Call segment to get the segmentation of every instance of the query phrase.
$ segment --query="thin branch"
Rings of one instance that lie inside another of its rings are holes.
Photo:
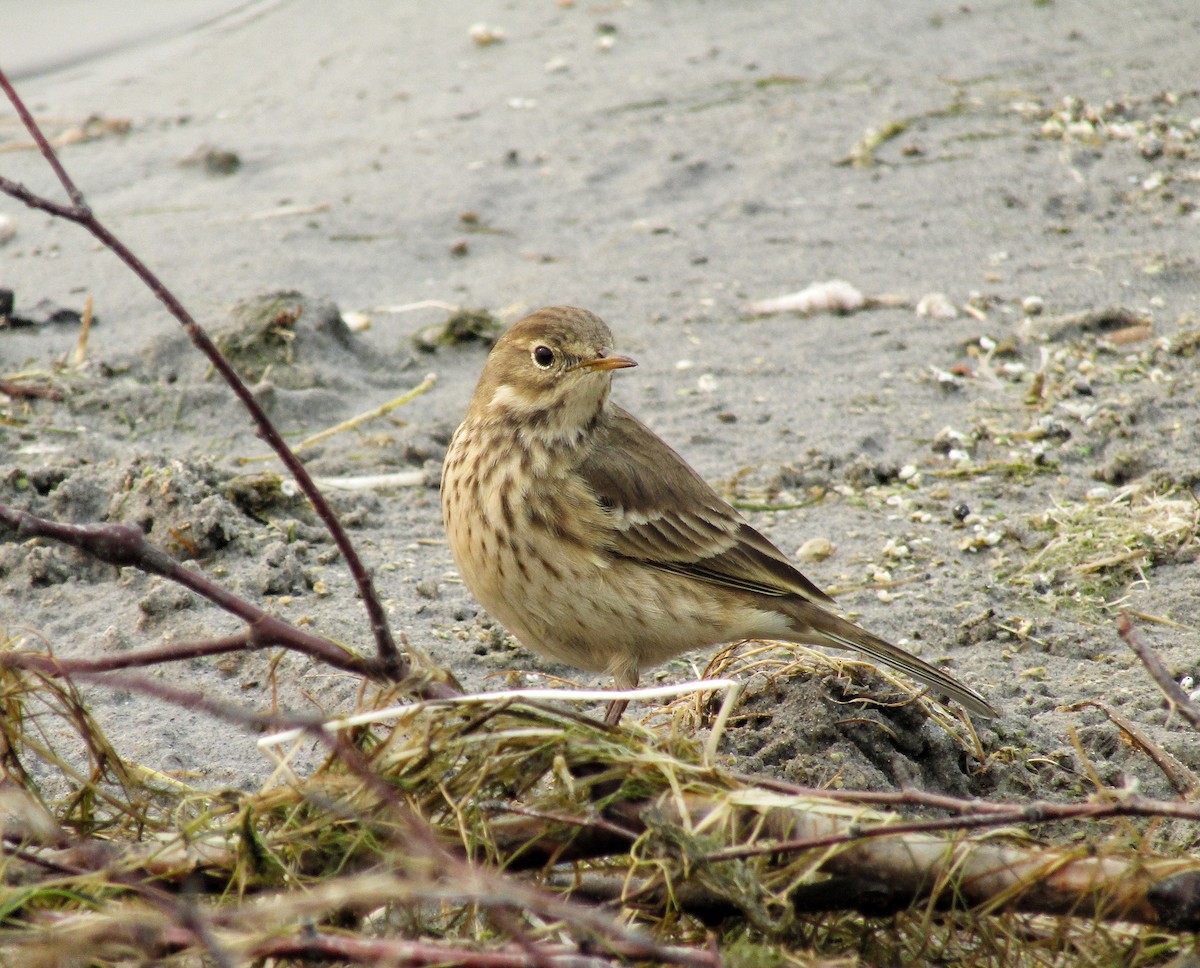
[[[596,968],[654,957],[655,963],[701,966],[714,966],[720,964],[715,958],[701,951],[681,947],[657,946],[650,952],[645,946],[619,942],[606,942],[609,954],[594,953],[586,954],[557,945],[538,945],[536,951],[537,961],[524,951],[508,950],[483,951],[445,946],[429,941],[398,939],[369,939],[336,934],[326,931],[314,931],[286,938],[270,939],[253,946],[254,959],[277,958],[344,962],[371,965],[388,964],[417,966],[455,964],[470,968],[521,968],[541,964],[551,968]]]
[[[14,195],[29,204],[48,212],[77,221],[84,217],[91,217],[90,209],[84,196],[67,173],[40,127],[11,84],[5,72],[0,69],[0,86],[14,107],[23,125],[30,134],[71,200],[72,205],[69,209],[26,192],[25,196]],[[24,192],[24,186],[17,186]]]
[[[375,641],[381,670],[391,680],[398,681],[409,677],[408,664],[399,652],[371,578],[334,511],[315,484],[305,467],[287,445],[253,394],[203,329],[162,280],[93,214],[83,195],[63,167],[57,155],[4,72],[0,69],[0,85],[71,200],[71,206],[64,206],[37,195],[18,183],[0,176],[0,191],[33,207],[81,225],[107,247],[138,277],[184,328],[190,339],[226,381],[252,418],[259,436],[275,451],[321,518],[344,559],[361,596]]]
[[[1132,722],[1098,700],[1083,700],[1066,707],[1063,711],[1073,711],[1084,708],[1095,708],[1102,712],[1113,724],[1117,726],[1133,745],[1144,752],[1158,767],[1180,796],[1189,800],[1195,791],[1200,788],[1200,778],[1175,757],[1156,743]]]
[[[214,583],[200,573],[185,568],[164,551],[150,544],[138,528],[121,524],[72,525],[53,521],[0,504],[0,534],[7,527],[18,540],[34,537],[46,537],[71,545],[100,560],[119,567],[131,567],[166,578],[185,587],[249,624],[248,645],[254,647],[284,646],[310,655],[338,668],[381,679],[380,672],[376,665],[353,655],[331,641],[296,628]]]
[[[22,653],[29,656],[28,667],[37,669],[45,674],[53,676],[69,676],[73,674],[94,672],[98,673],[135,668],[142,668],[154,665],[225,654],[250,649],[254,644],[249,630],[229,636],[193,642],[176,642],[157,648],[132,651],[99,659],[63,659],[56,656],[44,657]]]
[[[1123,816],[1170,817],[1200,823],[1200,804],[1132,798],[1064,804],[1038,801],[1026,805],[1005,803],[971,814],[972,801],[959,800],[955,816],[906,822],[894,814],[852,815],[842,805],[823,810],[818,802],[794,809],[784,805],[746,814],[757,833],[755,841],[691,857],[696,866],[761,856],[774,857],[823,851],[818,869],[831,877],[886,887],[886,901],[875,891],[850,890],[843,896],[794,897],[792,902],[802,910],[848,909],[876,915],[884,902],[892,912],[934,897],[936,904],[961,909],[1000,906],[1007,910],[1124,920],[1188,930],[1200,930],[1200,907],[1178,906],[1172,898],[1200,896],[1200,871],[1195,861],[1156,857],[1093,856],[1089,852],[1010,843],[989,836],[975,839],[941,837],[942,832],[1038,825],[1054,820],[1090,820]],[[672,798],[613,803],[602,812],[606,825],[584,823],[569,835],[547,823],[550,818],[514,816],[492,826],[492,842],[510,870],[610,855],[628,850],[628,836],[650,833],[647,817],[697,830],[708,826],[712,812],[723,808],[705,797],[687,795],[681,804]],[[733,900],[712,891],[702,879],[688,881],[690,911],[717,909]],[[940,797],[944,806],[954,798]]]
[[[1128,614],[1123,610],[1119,616],[1117,625],[1120,636],[1142,662],[1151,677],[1165,696],[1169,704],[1173,707],[1196,729],[1200,729],[1200,709],[1174,679],[1153,650],[1142,641]]]

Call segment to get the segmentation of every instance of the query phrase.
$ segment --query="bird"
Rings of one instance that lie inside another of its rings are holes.
[[[463,582],[479,603],[526,648],[574,667],[611,676],[618,690],[635,688],[642,671],[690,650],[749,639],[770,639],[856,651],[909,675],[982,717],[995,718],[998,711],[975,689],[838,614],[831,598],[806,577],[658,435],[610,398],[614,372],[638,365],[631,357],[614,353],[612,331],[596,314],[572,306],[551,306],[532,313],[512,325],[491,348],[465,416],[452,438],[443,463],[441,499],[448,544]],[[626,704],[613,702],[605,719],[618,723]]]

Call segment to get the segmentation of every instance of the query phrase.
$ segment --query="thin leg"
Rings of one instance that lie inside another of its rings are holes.
[[[637,667],[636,658],[632,656],[617,656],[609,665],[609,673],[613,676],[615,689],[626,690],[636,688],[639,680],[639,671]],[[618,725],[623,714],[629,704],[629,700],[613,700],[609,704],[605,719],[605,723],[610,726]]]
[[[609,704],[605,718],[606,725],[613,726],[618,725],[623,714],[628,705],[629,700],[613,700]]]

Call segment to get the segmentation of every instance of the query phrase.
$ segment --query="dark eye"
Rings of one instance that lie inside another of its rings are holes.
[[[532,356],[533,360],[537,366],[543,369],[549,368],[554,361],[555,355],[552,349],[544,345],[538,345],[532,352]]]

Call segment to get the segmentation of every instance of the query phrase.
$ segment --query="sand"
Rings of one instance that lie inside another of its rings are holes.
[[[991,796],[1085,796],[1091,788],[1071,730],[1103,783],[1171,795],[1171,782],[1094,703],[1106,704],[1192,769],[1200,769],[1200,746],[1116,636],[1112,603],[1171,622],[1138,620],[1174,675],[1195,674],[1197,404],[1193,332],[1200,324],[1198,14],[1186,0],[1138,10],[1117,2],[938,5],[665,2],[625,4],[294,2],[248,4],[197,27],[188,15],[151,32],[128,29],[89,47],[72,28],[26,23],[40,55],[22,60],[19,90],[54,137],[101,117],[61,158],[101,218],[154,269],[206,327],[228,329],[233,305],[271,291],[297,291],[306,307],[299,339],[257,390],[292,441],[384,402],[436,373],[436,387],[387,417],[324,442],[305,456],[322,478],[416,470],[422,485],[334,495],[398,629],[473,689],[540,680],[540,672],[600,683],[517,649],[458,582],[441,532],[437,467],[485,358],[478,342],[424,350],[413,339],[448,316],[437,304],[486,309],[507,323],[544,304],[578,304],[602,315],[640,367],[616,375],[616,399],[645,419],[788,554],[821,537],[834,553],[803,567],[864,625],[948,666],[1002,709],[1001,720],[977,723],[987,763],[965,757],[917,712],[845,704],[851,694],[896,695],[884,679],[793,678],[756,690],[725,741],[739,765],[808,782],[887,787],[910,778],[930,788]],[[53,371],[78,340],[69,323],[0,332],[0,376],[41,370],[63,400],[10,398],[0,410],[0,501],[67,521],[123,520],[251,600],[366,652],[371,638],[347,573],[303,503],[278,490],[256,502],[243,476],[276,470],[245,416],[144,285],[78,228],[0,198],[16,234],[0,248],[0,284],[15,291],[18,314],[44,299],[78,310],[90,294],[98,317],[83,368]],[[27,647],[87,657],[237,631],[238,622],[161,580],[89,561],[61,546],[0,544],[0,627]],[[253,788],[269,770],[250,736],[204,715],[119,691],[89,690],[96,714],[126,757],[199,783]],[[305,658],[253,654],[152,670],[170,683],[252,708],[335,713],[352,707],[360,682]],[[870,298],[860,312],[754,315],[745,306],[837,278]],[[49,171],[8,112],[0,114],[0,174],[55,194]],[[1107,336],[1056,317],[1111,307],[1151,327]],[[341,339],[307,328],[330,302],[360,328]],[[696,654],[660,670],[672,682],[700,673],[708,656]],[[480,46],[470,32],[480,22],[504,39]],[[81,50],[59,67],[53,52]]]

